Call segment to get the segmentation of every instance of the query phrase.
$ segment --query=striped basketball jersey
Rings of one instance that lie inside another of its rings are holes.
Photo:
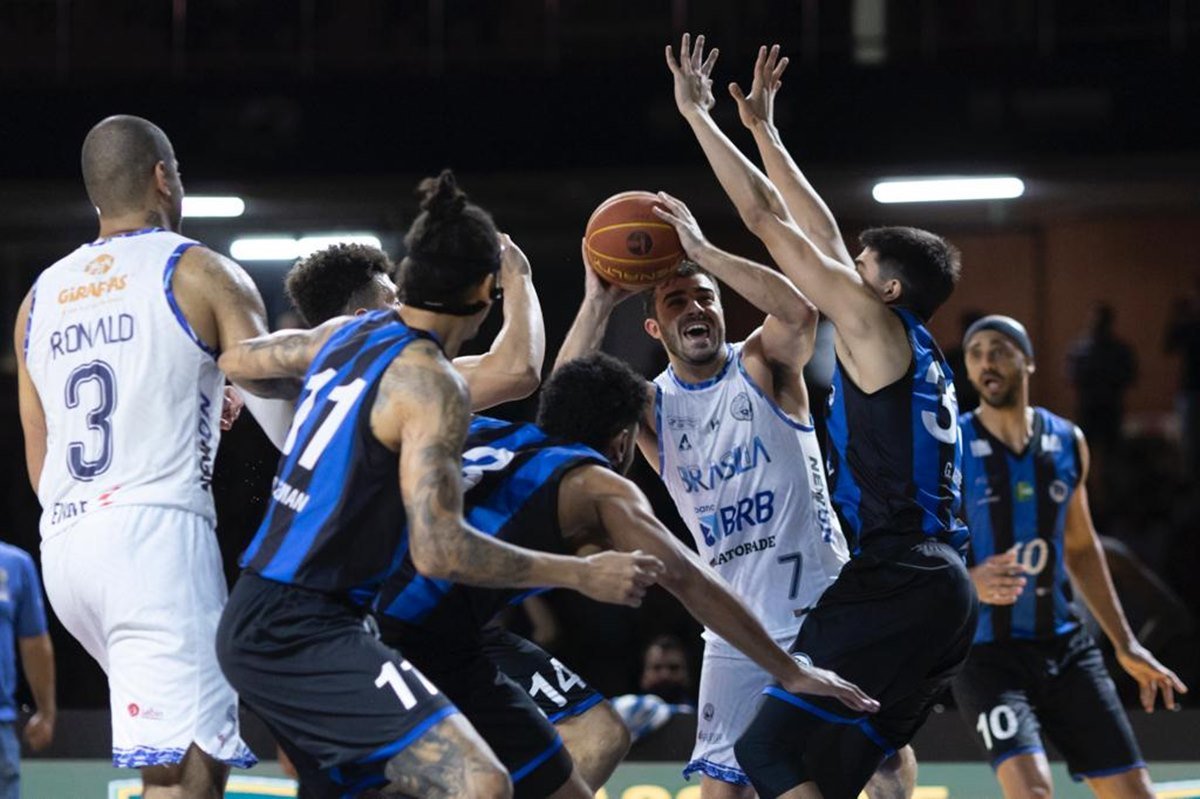
[[[158,228],[149,228],[85,244],[44,271],[36,280],[23,344],[28,372],[41,400],[47,428],[47,452],[37,492],[43,511],[40,527],[43,539],[58,534],[95,511],[111,506],[150,505],[183,509],[216,520],[210,487],[219,438],[224,378],[216,363],[216,355],[193,332],[174,297],[171,281],[180,256],[197,242]]]
[[[958,414],[952,372],[930,332],[908,309],[893,308],[905,327],[913,355],[907,375],[872,393],[863,392],[845,373],[839,360],[835,369],[829,400],[827,463],[834,503],[854,555],[866,547],[902,536],[922,534],[945,542],[966,555],[968,530],[960,518],[961,448],[956,421]]]
[[[551,439],[535,425],[475,416],[470,426],[463,456],[464,512],[466,521],[479,532],[525,548],[568,555],[558,522],[559,483],[570,470],[586,464],[609,465],[604,457],[587,446]],[[484,626],[507,604],[518,602],[539,590],[472,587],[420,575],[409,557],[405,557],[396,571],[387,579],[374,603],[374,612],[389,619],[423,627],[441,634],[469,636]]]
[[[286,439],[263,523],[239,562],[244,568],[271,580],[349,598],[357,604],[367,604],[385,578],[399,565],[407,550],[405,513],[399,486],[399,456],[383,445],[371,431],[370,415],[383,373],[404,349],[418,339],[433,339],[428,333],[407,327],[392,309],[366,314],[342,327],[325,343],[309,367],[291,428]]]
[[[964,514],[971,531],[971,547],[968,562],[971,566],[1017,546],[1017,560],[1027,576],[1028,583],[1015,604],[1008,606],[981,604],[975,643],[1016,639],[1044,639],[1070,632],[1080,624],[1072,606],[1072,589],[1064,562],[1064,531],[1068,506],[1082,476],[1075,425],[1041,408],[1033,408],[1033,433],[1023,453],[1015,453],[985,428],[975,412],[962,415],[959,423],[964,445]]]
[[[846,543],[830,503],[815,430],[788,415],[753,381],[742,363],[741,344],[727,345],[725,365],[715,377],[698,384],[683,382],[670,367],[656,378],[656,421],[661,477],[694,540],[699,553],[751,609],[774,638],[791,638],[801,626],[797,612],[811,607],[837,577],[848,558]],[[722,642],[714,632],[705,630],[705,641]]]

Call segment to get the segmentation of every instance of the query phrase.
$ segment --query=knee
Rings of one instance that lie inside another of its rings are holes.
[[[489,763],[478,765],[470,770],[467,780],[468,796],[483,799],[512,799],[513,793],[513,787],[509,774],[501,768],[496,768],[494,763]]]

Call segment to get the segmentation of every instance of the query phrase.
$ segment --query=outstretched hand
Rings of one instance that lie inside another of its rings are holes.
[[[826,696],[836,699],[849,708],[858,712],[875,713],[880,709],[880,704],[855,685],[845,680],[832,671],[816,667],[804,656],[793,656],[797,667],[797,674],[791,679],[781,684],[783,689],[793,694],[804,694],[816,696]]]
[[[1138,683],[1140,701],[1145,711],[1150,713],[1154,710],[1158,693],[1161,692],[1164,706],[1170,710],[1176,710],[1175,693],[1187,693],[1188,689],[1172,671],[1163,665],[1147,650],[1136,641],[1128,651],[1116,653],[1118,660],[1123,669]]]
[[[585,280],[585,301],[606,303],[609,308],[613,307],[638,292],[623,287],[605,280],[590,266],[587,240],[583,239],[581,243],[581,255],[584,266]]]
[[[655,215],[675,228],[687,256],[693,261],[698,261],[702,250],[709,244],[690,210],[683,202],[661,190],[657,195],[659,205],[653,206],[652,210]]]
[[[787,57],[779,58],[780,47],[777,43],[769,49],[765,46],[760,46],[754,68],[750,92],[747,96],[736,82],[729,84],[728,90],[738,106],[739,117],[745,126],[751,129],[761,123],[773,128],[773,109],[775,96],[781,86],[781,77],[789,62]]]
[[[511,238],[508,234],[500,233],[501,257],[501,287],[505,282],[506,278],[510,277],[514,278],[531,274],[531,266],[527,257],[517,244]]]
[[[678,109],[685,117],[710,110],[715,103],[711,74],[719,53],[719,49],[713,48],[705,59],[703,52],[705,41],[704,35],[698,35],[693,48],[690,33],[684,33],[681,40],[679,58],[677,62],[672,48],[669,44],[665,49],[665,59],[674,79],[674,94]]]

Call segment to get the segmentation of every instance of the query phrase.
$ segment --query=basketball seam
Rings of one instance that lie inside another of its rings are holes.
[[[659,222],[637,221],[638,222],[615,223],[598,228],[592,231],[588,238],[592,238],[601,233],[611,230],[634,227],[674,230],[673,226],[666,223]]]
[[[594,249],[589,244],[586,245],[589,255],[594,255],[606,260],[624,263],[642,265],[652,264],[661,261],[671,259],[679,260],[686,256],[683,252],[652,258],[623,258],[616,256],[611,256]]]

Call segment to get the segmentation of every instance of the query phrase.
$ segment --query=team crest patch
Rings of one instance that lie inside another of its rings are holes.
[[[740,392],[734,398],[731,404],[730,409],[731,416],[736,420],[741,421],[753,421],[753,411],[748,394],[745,392]]]
[[[715,711],[713,705],[710,703],[706,703],[703,709],[702,716],[705,721],[711,721],[714,715]]]
[[[1019,502],[1030,501],[1034,496],[1034,487],[1030,482],[1020,481],[1015,484],[1015,500]]]
[[[1069,488],[1065,482],[1056,479],[1049,485],[1048,492],[1051,499],[1055,502],[1059,504],[1063,503],[1067,498],[1069,492]]]

